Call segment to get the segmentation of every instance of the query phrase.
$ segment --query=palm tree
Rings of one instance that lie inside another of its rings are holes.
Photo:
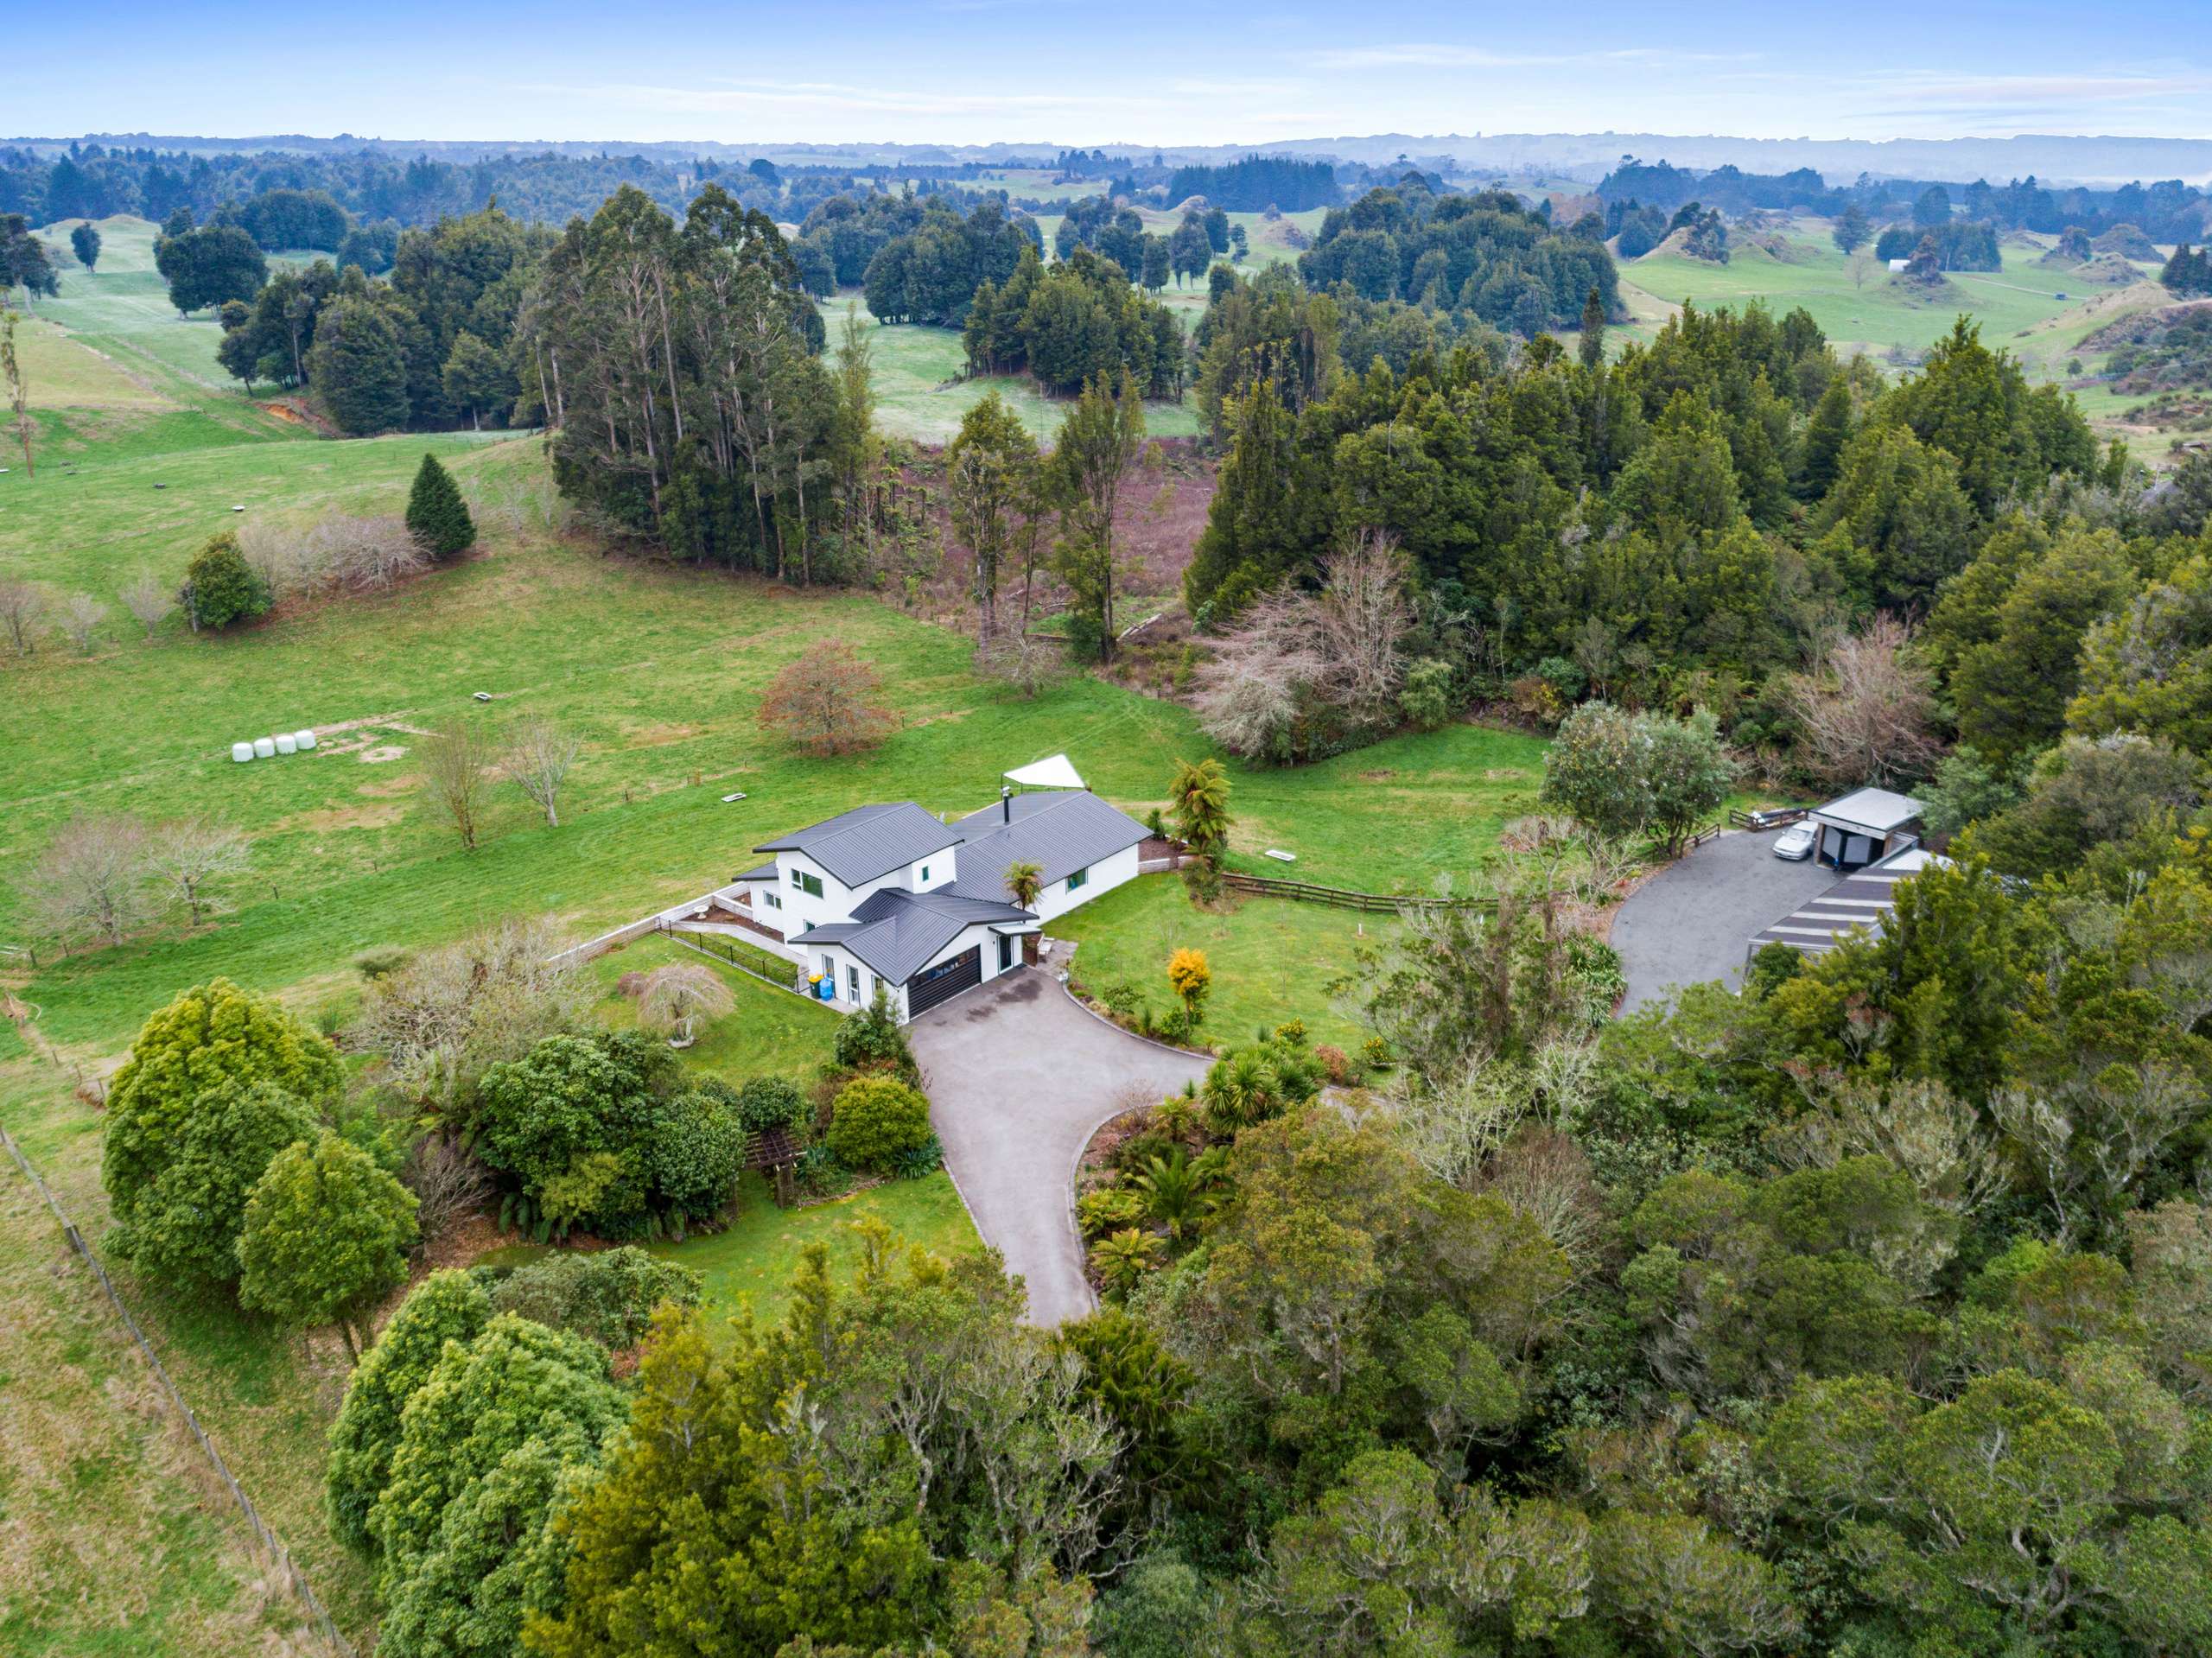
[[[1003,881],[1017,905],[1022,909],[1033,910],[1041,893],[1043,882],[1041,867],[1033,861],[1019,861],[1008,864],[1004,873]]]
[[[1211,1205],[1207,1194],[1223,1176],[1223,1161],[1210,1152],[1191,1160],[1179,1146],[1164,1157],[1154,1156],[1132,1178],[1131,1185],[1146,1196],[1148,1217],[1166,1225],[1172,1238],[1181,1241],[1185,1226],[1200,1217]]]
[[[1161,1240],[1132,1227],[1109,1236],[1095,1245],[1090,1255],[1091,1263],[1109,1294],[1124,1294],[1158,1263],[1163,1247]]]
[[[1228,807],[1230,784],[1221,761],[1210,757],[1195,762],[1179,761],[1171,782],[1169,814],[1179,837],[1201,855],[1213,860],[1224,847],[1230,821]]]
[[[726,1015],[734,1005],[731,990],[717,975],[700,963],[677,962],[660,966],[647,975],[640,991],[640,1016],[671,1031],[671,1046],[687,1047],[693,1042],[696,1022],[702,1018],[710,1020]]]

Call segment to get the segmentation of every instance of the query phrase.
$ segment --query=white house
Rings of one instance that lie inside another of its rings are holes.
[[[1000,803],[948,825],[912,801],[861,806],[757,847],[774,860],[740,877],[755,926],[780,934],[784,950],[847,1007],[868,1004],[880,984],[903,1021],[1022,962],[1027,945],[1044,923],[1135,876],[1146,826],[1085,791],[1003,796]],[[1006,870],[1018,861],[1038,865],[1043,888],[1033,910],[1019,906],[1005,883]]]

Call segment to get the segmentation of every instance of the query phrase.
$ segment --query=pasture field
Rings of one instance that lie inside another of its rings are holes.
[[[1840,352],[1916,356],[1947,332],[1961,311],[1980,322],[1986,344],[2014,351],[2040,378],[2060,378],[2069,343],[2145,302],[2149,280],[2126,289],[2084,287],[2075,273],[2040,264],[2041,249],[2007,242],[2001,249],[2003,269],[1997,272],[1955,272],[1933,296],[1892,281],[1885,268],[1877,266],[1859,286],[1853,283],[1847,259],[1828,240],[1828,220],[1800,218],[1785,231],[1786,255],[1779,257],[1740,235],[1732,236],[1729,263],[1718,265],[1672,252],[1620,262],[1623,295],[1639,319],[1629,334],[1656,331],[1664,314],[1688,301],[1709,308],[1762,300],[1778,314],[1802,305]],[[1638,297],[1662,302],[1655,311]]]
[[[457,435],[331,441],[283,425],[185,366],[194,328],[131,300],[129,237],[94,278],[65,269],[63,295],[28,334],[47,465],[0,476],[0,572],[111,605],[85,655],[51,636],[29,657],[0,657],[0,981],[32,1035],[0,1019],[0,1112],[98,1246],[109,1224],[99,1172],[102,1117],[78,1085],[116,1064],[145,1016],[185,986],[224,974],[331,1024],[359,995],[354,956],[372,946],[428,947],[507,915],[544,914],[580,938],[729,880],[767,836],[867,800],[911,797],[945,812],[987,802],[1005,768],[1065,749],[1103,795],[1138,813],[1161,802],[1173,760],[1210,752],[1187,710],[1083,676],[1023,702],[972,675],[969,641],[854,592],[811,592],[619,555],[562,523],[536,438]],[[79,1284],[43,1272],[60,1246],[49,1221],[0,1191],[0,1265],[17,1267],[3,1317],[30,1333],[0,1361],[58,1378],[32,1394],[33,1437],[0,1453],[0,1646],[32,1652],[264,1651],[284,1642],[296,1613],[243,1565],[238,1521],[200,1500],[190,1468],[160,1450],[170,1428],[141,1412]],[[1538,744],[1465,726],[1292,773],[1231,765],[1236,861],[1287,846],[1313,879],[1410,888],[1478,861],[1535,785]],[[349,1636],[366,1636],[375,1610],[367,1569],[328,1538],[321,1515],[321,1436],[343,1389],[341,1354],[118,1267],[118,1282],[189,1397]],[[481,546],[467,558],[376,596],[285,601],[263,623],[227,636],[194,636],[174,614],[146,638],[116,595],[142,567],[173,581],[208,535],[245,523],[302,530],[325,511],[397,512],[424,451],[442,454],[479,508]],[[30,956],[25,886],[52,834],[79,812],[159,820],[206,814],[245,831],[254,861],[201,928],[165,924],[119,947]],[[1089,956],[1149,983],[1179,926],[1215,955],[1219,1035],[1298,1013],[1335,1034],[1317,984],[1349,969],[1356,918],[1261,901],[1193,918],[1179,882],[1157,879],[1080,915]],[[708,1274],[715,1307],[747,1294],[766,1313],[806,1241],[850,1248],[849,1219],[873,1211],[940,1253],[976,1247],[950,1181],[942,1175],[787,1215],[756,1200],[728,1230],[672,1247]],[[423,734],[452,719],[499,727],[527,713],[556,719],[582,742],[556,829],[505,788],[469,853],[423,796]],[[899,726],[876,751],[827,765],[796,755],[759,729],[755,710],[776,673],[834,638],[875,664]],[[737,1008],[692,1050],[692,1062],[740,1079],[768,1068],[804,1076],[828,1047],[830,1015],[736,974]],[[942,396],[914,350],[958,351],[950,331],[893,328],[874,334],[888,425],[931,406],[941,437],[982,387]],[[306,726],[325,734],[313,753],[236,765],[231,741]],[[676,950],[647,939],[594,965],[604,985]],[[103,1566],[155,1539],[161,1563],[130,1578]],[[615,1024],[635,1015],[610,993],[601,1016]]]
[[[959,380],[967,361],[958,329],[903,324],[874,327],[869,334],[880,429],[888,434],[931,446],[947,443],[957,435],[962,416],[990,392],[996,390],[1033,435],[1049,443],[1065,417],[1067,400],[1047,396],[1027,377],[985,376]],[[1188,398],[1182,403],[1148,402],[1146,405],[1147,435],[1158,439],[1198,436],[1203,428]],[[830,332],[830,352],[834,353],[849,306],[866,322],[874,321],[855,292],[817,302]]]

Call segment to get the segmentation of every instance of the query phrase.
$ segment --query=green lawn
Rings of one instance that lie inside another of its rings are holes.
[[[983,376],[961,380],[966,359],[958,329],[903,324],[873,327],[870,336],[879,427],[887,433],[927,445],[950,442],[967,410],[995,390],[1033,435],[1049,442],[1065,418],[1068,400],[1049,397],[1026,377]],[[1196,436],[1201,429],[1194,407],[1187,398],[1181,403],[1147,403],[1145,410],[1147,435],[1157,438]],[[848,306],[855,308],[863,321],[874,321],[856,292],[819,302],[834,353]]]
[[[1366,1034],[1323,987],[1352,970],[1357,944],[1392,924],[1390,918],[1274,898],[1229,899],[1218,912],[1193,906],[1179,875],[1142,875],[1047,925],[1048,934],[1078,942],[1072,976],[1093,995],[1120,983],[1137,987],[1160,1019],[1173,1005],[1164,974],[1174,950],[1192,946],[1205,952],[1214,981],[1200,1038],[1219,1047],[1252,1040],[1257,1030],[1295,1018],[1304,1021],[1315,1039],[1356,1049]]]
[[[728,984],[736,1002],[732,1013],[701,1028],[696,1041],[682,1053],[687,1067],[716,1075],[739,1086],[759,1075],[779,1073],[803,1084],[812,1080],[820,1064],[830,1059],[838,1015],[818,1003],[772,987],[666,937],[650,936],[594,960],[592,969],[608,990],[598,1014],[611,1029],[636,1028],[635,1002],[613,990],[616,980],[630,972],[646,972],[674,960],[708,967]]]

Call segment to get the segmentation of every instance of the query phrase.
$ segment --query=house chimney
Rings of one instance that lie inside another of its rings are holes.
[[[1001,793],[1002,823],[1010,824],[1010,799],[1012,791],[1010,786],[1002,784]]]

